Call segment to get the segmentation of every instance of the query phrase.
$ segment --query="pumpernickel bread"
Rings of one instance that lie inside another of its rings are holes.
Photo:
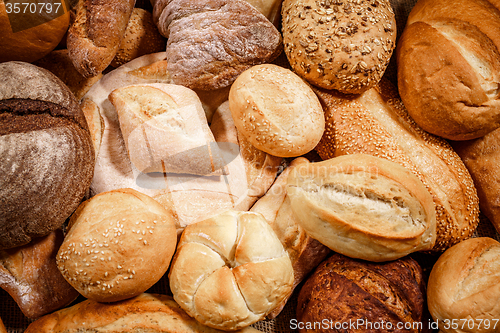
[[[94,169],[94,151],[85,117],[74,95],[64,83],[52,73],[42,68],[23,62],[7,62],[0,64],[0,172],[2,176],[0,180],[0,249],[9,248],[29,243],[32,238],[46,235],[52,231],[58,229],[78,206],[90,186]]]

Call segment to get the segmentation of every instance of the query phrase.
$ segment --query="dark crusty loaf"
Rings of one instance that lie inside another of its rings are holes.
[[[135,4],[135,0],[79,0],[76,9],[76,17],[69,29],[67,40],[67,46],[70,56],[76,69],[85,77],[95,76],[101,73],[113,60],[120,46],[121,41],[124,35]]]
[[[60,227],[76,208],[88,190],[93,175],[94,161],[94,153],[87,124],[82,111],[73,94],[61,80],[47,70],[23,62],[7,62],[0,65],[0,175],[0,249],[10,248],[28,243],[34,237],[43,236]]]
[[[38,238],[26,245],[6,250],[0,250],[0,287],[9,293],[26,317],[34,319],[68,305],[78,297],[78,292],[66,282],[56,265],[56,253],[64,238],[62,231],[59,229],[44,237]]]
[[[212,90],[229,86],[239,74],[253,65],[273,61],[281,52],[281,35],[274,25],[254,7],[244,0],[201,0],[197,1],[185,0],[158,0],[154,6],[153,17],[161,34],[168,38],[166,51],[167,69],[171,73],[174,83],[184,85],[193,89]]]
[[[339,254],[334,254],[320,265],[304,284],[299,293],[297,309],[297,319],[306,329],[300,329],[299,332],[406,332],[420,332],[417,327],[422,321],[424,306],[425,287],[421,268],[416,261],[408,257],[389,262],[378,264],[370,262],[352,259]],[[398,323],[407,323],[415,328],[408,330],[397,329]],[[308,329],[306,323],[318,323],[322,323],[314,329]],[[369,323],[379,325],[378,329],[370,328]],[[351,321],[356,323],[355,329],[348,325]],[[380,329],[381,322],[385,323],[384,329]]]
[[[417,175],[433,195],[436,208],[437,230],[437,238],[433,251],[441,251],[471,236],[479,223],[479,209],[477,193],[471,177],[463,162],[448,142],[421,129],[409,116],[394,87],[387,80],[382,80],[380,84],[360,95],[343,95],[324,90],[316,90],[325,109],[326,129],[322,139],[316,149],[320,156],[324,159],[346,154],[363,153],[385,158],[399,163]]]

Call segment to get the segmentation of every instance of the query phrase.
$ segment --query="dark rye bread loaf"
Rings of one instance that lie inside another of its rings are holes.
[[[338,254],[334,254],[320,265],[304,284],[299,293],[297,309],[297,316],[299,332],[389,332],[420,332],[417,326],[423,322],[425,286],[421,268],[417,262],[409,257],[405,257],[397,260],[384,263],[375,263],[354,259]],[[416,329],[397,329],[398,323],[403,323]],[[344,326],[353,322],[357,325],[354,330],[352,326]],[[321,325],[314,327],[314,323],[321,323]],[[374,329],[374,325],[379,325],[378,329]]]
[[[94,153],[87,124],[82,111],[75,97],[63,82],[48,71],[28,63],[18,62],[8,62],[0,64],[0,175],[0,249],[11,248],[29,243],[33,237],[43,236],[60,227],[76,208],[89,188],[93,173],[94,163]]]

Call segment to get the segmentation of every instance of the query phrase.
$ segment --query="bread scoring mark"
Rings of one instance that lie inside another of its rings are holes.
[[[475,257],[468,270],[467,273],[456,288],[454,288],[455,292],[452,299],[456,302],[485,291],[492,287],[497,286],[500,279],[500,247],[491,245],[479,255]]]

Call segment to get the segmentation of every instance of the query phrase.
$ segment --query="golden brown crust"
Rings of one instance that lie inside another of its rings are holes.
[[[67,234],[57,253],[57,265],[63,276],[76,290],[87,298],[100,302],[113,302],[133,297],[145,291],[160,279],[167,271],[177,243],[176,221],[174,216],[161,205],[150,197],[131,189],[122,189],[99,194],[81,204],[70,219]]]
[[[5,327],[1,318],[0,319],[0,333],[7,333],[7,331]]]
[[[346,1],[340,2],[304,0],[300,1],[284,0],[282,9],[283,39],[286,54],[294,71],[314,85],[327,89],[335,89],[345,93],[360,93],[374,86],[381,78],[384,73],[396,45],[396,22],[393,10],[388,0],[372,2]]]
[[[500,304],[496,301],[500,295],[500,287],[498,283],[500,256],[500,244],[496,240],[486,237],[479,237],[466,240],[450,248],[442,254],[432,268],[428,281],[427,298],[429,310],[435,321],[439,322],[439,326],[442,332],[494,332],[499,329],[493,325],[482,325],[483,322],[495,322],[500,314]],[[464,321],[472,318],[468,326],[457,329],[445,325],[446,320]]]
[[[420,180],[408,170],[397,163],[367,154],[350,154],[329,159],[324,161],[297,166],[290,174],[287,181],[287,196],[290,200],[290,206],[299,223],[309,235],[334,251],[352,257],[377,262],[397,259],[417,251],[429,250],[433,247],[436,237],[435,209],[432,197]]]
[[[388,81],[382,80],[379,85],[358,96],[336,94],[332,91],[316,90],[325,110],[326,131],[316,150],[323,159],[346,154],[361,153],[369,154],[397,162],[407,168],[419,177],[433,195],[436,208],[437,230],[437,238],[434,251],[440,252],[464,239],[471,237],[479,222],[479,209],[476,189],[471,177],[462,160],[445,140],[425,132],[410,118],[395,89]]]
[[[217,329],[234,330],[248,326],[262,319],[292,293],[293,270],[290,260],[281,243],[261,214],[250,212],[240,212],[231,210],[197,223],[187,226],[182,235],[169,274],[170,287],[174,298],[187,313],[203,324]]]
[[[303,286],[299,294],[297,309],[297,320],[303,323],[322,322],[326,317],[331,325],[316,327],[316,329],[302,329],[298,332],[331,332],[335,327],[335,323],[356,322],[360,324],[354,331],[360,331],[372,332],[367,323],[380,322],[391,323],[394,329],[398,322],[411,323],[421,323],[424,306],[425,287],[421,269],[416,261],[408,257],[385,263],[378,264],[349,258],[338,254],[334,254],[320,265]],[[415,333],[420,332],[416,327],[412,330],[404,331]],[[361,324],[360,318],[364,320]]]
[[[70,56],[77,71],[85,77],[89,77],[97,75],[107,68],[115,56],[126,30],[128,22],[135,4],[135,0],[116,0],[112,1],[104,0],[80,0],[77,5],[75,20],[69,28],[67,40],[67,46]]]
[[[118,67],[123,64],[143,55],[165,51],[166,45],[166,40],[159,32],[153,21],[152,15],[150,12],[140,8],[134,8],[131,15],[123,38],[121,41],[120,46],[113,60],[110,65],[114,67]]]
[[[462,0],[442,1],[421,0],[416,4],[409,16],[407,25],[398,43],[397,55],[398,69],[398,84],[402,99],[409,113],[424,130],[447,139],[456,140],[466,140],[480,137],[500,126],[500,12],[498,2],[496,6],[486,0],[471,2]]]
[[[30,333],[89,333],[98,331],[105,333],[121,333],[125,330],[140,332],[160,333],[167,332],[206,333],[223,333],[221,331],[204,326],[186,314],[170,296],[157,294],[142,294],[134,298],[119,302],[111,303],[100,303],[90,300],[86,300],[77,304],[45,316],[30,324],[25,332]],[[245,328],[235,333],[255,333],[260,331],[250,328]]]
[[[18,18],[13,13],[8,16],[6,7],[4,1],[0,3],[0,30],[2,33],[0,36],[0,45],[2,45],[0,52],[0,62],[13,61],[23,61],[31,63],[43,57],[56,48],[63,39],[70,24],[70,13],[69,8],[66,8],[67,1],[52,0],[43,2],[56,8],[57,5],[61,5],[62,10],[64,10],[64,14],[48,22],[26,29],[15,32],[12,30],[10,19],[16,20]],[[19,9],[23,10],[24,5]],[[13,3],[8,4],[13,6]]]
[[[35,239],[29,244],[16,248],[0,251],[0,287],[10,294],[26,317],[34,319],[68,305],[78,297],[78,292],[64,280],[56,265],[56,254],[64,238],[62,230],[57,230],[44,237]]]
[[[465,164],[469,171],[476,187],[479,199],[479,205],[482,213],[486,216],[496,229],[500,232],[500,168],[498,167],[500,162],[500,129],[496,129],[482,137],[472,140],[450,142]]]

